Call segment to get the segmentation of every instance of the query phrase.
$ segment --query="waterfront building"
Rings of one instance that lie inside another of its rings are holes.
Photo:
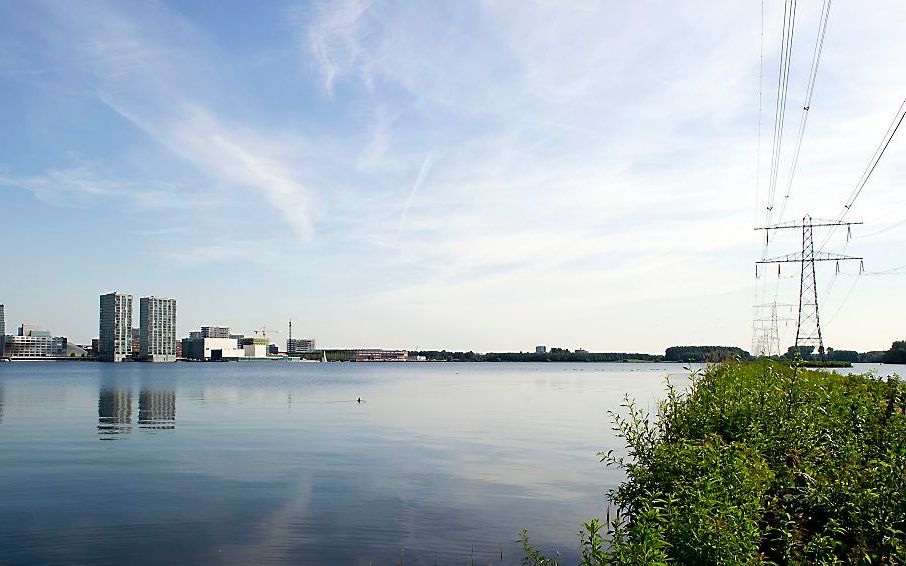
[[[371,349],[355,349],[354,361],[361,362],[373,362],[408,361],[408,350],[393,350]]]
[[[286,353],[289,355],[316,352],[316,343],[315,339],[296,339],[288,338],[286,346]]]
[[[237,359],[245,356],[244,350],[238,346],[236,340],[232,338],[188,338],[182,340],[182,356],[187,359],[204,361]]]
[[[268,355],[268,341],[266,338],[250,337],[246,337],[241,340],[242,347],[246,358],[266,358]]]
[[[150,296],[140,298],[140,356],[142,360],[156,362],[176,362],[176,316],[177,312],[175,299]]]
[[[133,297],[129,294],[113,292],[100,296],[100,303],[98,356],[101,361],[112,362],[120,362],[129,358],[131,354]]]
[[[536,354],[546,354],[547,352],[547,347],[543,345],[538,345],[540,346],[536,346],[535,351]]]
[[[4,357],[5,339],[6,332],[5,329],[5,309],[3,304],[0,304],[0,357]]]
[[[67,337],[53,337],[49,331],[41,329],[38,325],[30,324],[21,324],[16,336],[4,336],[4,355],[14,360],[66,358],[70,353]],[[73,347],[73,353],[78,350]]]

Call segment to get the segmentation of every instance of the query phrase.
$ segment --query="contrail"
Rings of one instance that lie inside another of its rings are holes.
[[[435,158],[435,152],[431,151],[425,158],[421,166],[415,182],[402,209],[400,216],[396,236],[398,241],[407,214],[416,193],[423,183],[432,165]]]

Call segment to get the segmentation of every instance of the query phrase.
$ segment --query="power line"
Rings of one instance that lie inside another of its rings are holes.
[[[838,218],[841,222],[849,212],[856,200],[860,195],[876,167],[903,121],[906,116],[906,99],[904,99],[893,118],[880,143],[871,158],[863,173],[852,192],[846,201]],[[829,232],[819,248],[819,250],[824,248],[834,233],[835,228],[832,228]]]
[[[803,139],[809,113],[811,107],[818,69],[823,48],[832,0],[825,0],[822,7],[820,31],[817,36],[812,59],[811,68],[801,115],[795,148],[787,185],[786,193],[782,202],[778,222],[782,221],[791,192],[794,177],[798,163]]]
[[[780,68],[778,76],[778,93],[775,104],[774,126],[772,144],[772,155],[768,194],[768,204],[766,213],[767,224],[771,224],[775,197],[780,158],[782,146],[783,129],[785,121],[785,112],[789,82],[793,40],[795,29],[795,23],[797,0],[788,0],[785,4],[783,26],[783,34],[781,46],[781,55]]]
[[[843,216],[847,214],[857,198],[861,193],[869,179],[903,121],[906,116],[904,109],[906,106],[906,99],[904,99],[900,106],[879,146],[853,192],[844,207]]]

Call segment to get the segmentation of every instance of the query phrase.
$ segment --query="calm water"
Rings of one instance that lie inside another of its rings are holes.
[[[562,552],[566,563],[575,563],[579,523],[601,513],[605,491],[620,481],[619,472],[603,469],[594,453],[619,447],[604,411],[617,408],[626,392],[647,404],[660,396],[667,373],[683,382],[682,366],[667,364],[301,364],[277,363],[174,364],[0,363],[0,563],[274,563],[395,564],[465,563],[472,555],[476,564],[517,564],[522,557],[515,539],[524,527],[544,550]]]

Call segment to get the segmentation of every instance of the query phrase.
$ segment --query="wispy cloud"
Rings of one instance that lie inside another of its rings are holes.
[[[257,192],[284,220],[301,239],[310,239],[313,229],[308,191],[302,180],[300,153],[309,147],[302,134],[263,129],[247,120],[230,118],[216,107],[223,106],[221,92],[234,86],[228,75],[214,63],[219,56],[185,20],[159,6],[147,7],[142,14],[143,21],[111,4],[91,4],[91,20],[84,18],[70,5],[54,4],[49,18],[57,27],[50,42],[58,57],[68,58],[72,66],[87,72],[98,100],[140,129],[175,158],[185,161],[214,182],[211,186],[226,189],[220,200],[235,198],[236,191],[249,190]]]
[[[282,296],[302,294],[292,281],[303,281],[326,302],[334,294],[351,313],[322,316],[325,337],[360,327],[359,309],[394,320],[405,307],[428,310],[430,317],[406,319],[387,340],[398,344],[440,326],[468,332],[461,313],[479,312],[481,321],[522,320],[511,341],[531,340],[532,331],[568,337],[594,333],[601,348],[624,335],[595,322],[631,301],[649,319],[667,308],[687,313],[715,312],[714,304],[752,283],[760,7],[734,3],[643,3],[519,1],[496,0],[416,4],[392,1],[317,1],[280,13],[282,25],[235,45],[232,27],[195,20],[164,4],[130,6],[101,2],[30,5],[22,25],[41,41],[18,47],[0,74],[20,87],[24,61],[50,71],[28,79],[28,88],[69,89],[80,94],[71,114],[84,112],[90,98],[102,142],[79,138],[78,160],[60,151],[54,160],[3,164],[3,182],[26,188],[45,201],[83,203],[100,197],[127,203],[191,200],[195,242],[189,251],[150,246],[157,258],[183,265],[227,265],[261,247],[292,250],[293,262],[278,262],[289,272]],[[898,56],[906,46],[906,5],[892,0],[872,12],[857,4],[835,4],[813,108],[787,216],[833,214],[854,183],[906,87],[906,70]],[[906,165],[898,145],[891,148],[854,215],[880,217],[902,203],[900,182]],[[893,216],[890,230],[852,242],[865,254],[888,259],[904,228]],[[771,108],[771,76],[777,65],[778,15],[766,6],[765,108]],[[802,91],[811,53],[797,42],[791,97]],[[817,7],[802,6],[796,32],[806,45],[817,28]],[[683,320],[649,327],[651,349],[662,345]],[[748,305],[725,302],[733,317],[748,317]],[[745,322],[731,335],[738,344],[749,340]],[[645,297],[670,297],[671,303],[646,307]],[[186,217],[163,217],[177,228]],[[868,33],[890,41],[864,42]],[[635,336],[648,336],[640,322]],[[67,137],[58,146],[77,145]]]
[[[360,39],[363,32],[360,27],[362,17],[372,5],[371,0],[341,0],[327,5],[315,5],[315,17],[308,27],[308,46],[315,58],[322,78],[325,91],[332,97],[336,80],[347,72],[349,67],[357,64],[363,54],[360,47]],[[367,74],[367,68],[361,70]]]
[[[406,220],[406,216],[418,190],[419,190],[430,170],[435,158],[435,153],[433,152],[427,155],[423,161],[411,190],[408,195],[401,211],[397,228],[396,235],[397,240],[402,231]]]
[[[96,206],[99,201],[108,202],[116,199],[144,209],[177,208],[196,205],[201,202],[188,195],[183,194],[182,198],[177,198],[185,187],[177,184],[155,181],[125,180],[119,177],[101,174],[89,164],[81,164],[67,169],[50,169],[39,175],[25,176],[0,172],[0,185],[4,185],[28,190],[43,202],[53,205]]]

